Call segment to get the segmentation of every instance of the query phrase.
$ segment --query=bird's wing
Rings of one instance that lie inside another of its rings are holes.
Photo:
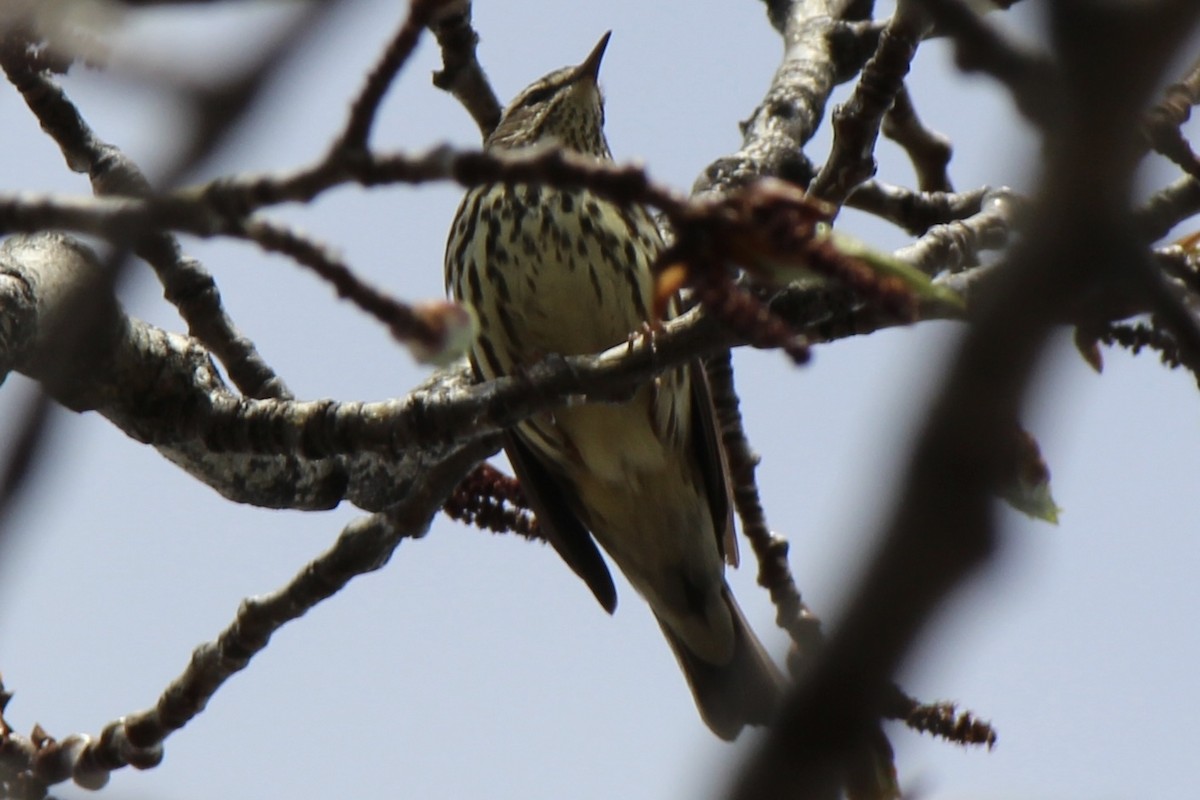
[[[607,612],[614,613],[617,602],[616,589],[608,568],[594,540],[573,509],[577,504],[566,483],[556,478],[520,438],[511,430],[505,433],[505,450],[528,501],[537,518],[542,533],[572,570],[584,581]]]
[[[732,490],[726,453],[711,394],[707,372],[702,361],[698,360],[690,364],[692,400],[692,446],[704,480],[719,550],[730,565],[735,567],[740,563],[733,517]]]

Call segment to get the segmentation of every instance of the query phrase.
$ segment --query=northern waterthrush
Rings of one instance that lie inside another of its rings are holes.
[[[729,484],[703,367],[697,362],[664,374],[621,404],[580,404],[539,413],[508,432],[505,449],[546,536],[609,612],[615,609],[617,592],[593,536],[649,603],[686,676],[703,719],[721,737],[732,740],[746,724],[762,724],[771,720],[783,680],[738,608],[723,575],[725,561],[736,562]],[[450,231],[445,262],[447,289],[457,301],[473,308],[480,328],[469,355],[479,378],[507,375],[550,353],[573,355],[599,352],[622,342],[650,321],[653,291],[652,264],[663,242],[645,208],[617,205],[584,189],[562,190],[534,184],[490,184],[472,189],[461,203]],[[506,109],[485,147],[493,153],[556,145],[603,161],[612,158],[603,131],[604,109],[596,78],[608,38],[607,33],[580,65],[554,71],[522,90]]]

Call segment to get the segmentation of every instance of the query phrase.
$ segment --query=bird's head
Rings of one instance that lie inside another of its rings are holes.
[[[487,139],[486,148],[490,150],[516,150],[542,144],[558,145],[574,151],[602,158],[610,157],[603,131],[604,115],[603,97],[597,82],[600,66],[611,32],[604,34],[588,56],[578,65],[559,69],[534,82],[520,92],[504,111],[496,128]]]

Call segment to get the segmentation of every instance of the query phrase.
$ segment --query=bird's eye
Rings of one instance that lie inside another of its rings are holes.
[[[555,87],[550,85],[545,85],[529,92],[522,100],[520,105],[526,107],[538,104],[548,99],[555,92]]]

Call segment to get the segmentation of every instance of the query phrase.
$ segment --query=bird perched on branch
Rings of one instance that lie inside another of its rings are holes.
[[[724,562],[736,563],[729,483],[704,369],[698,361],[662,375],[619,404],[583,403],[536,414],[507,432],[506,451],[547,538],[610,613],[616,608],[616,591],[597,541],[649,604],[684,673],[703,719],[718,736],[732,740],[746,724],[765,724],[772,718],[784,680],[744,618],[724,578]],[[652,321],[654,282],[651,268],[663,241],[645,208],[615,204],[584,188],[563,191],[540,184],[494,184],[475,187],[463,199],[450,231],[445,260],[447,290],[474,312],[480,328],[469,353],[477,375],[485,380],[512,373],[550,353],[569,355],[595,353],[620,343]],[[604,108],[596,77],[610,35],[606,34],[581,64],[554,71],[522,90],[508,107],[484,145],[492,153],[555,145],[600,160],[612,159],[603,131]]]

